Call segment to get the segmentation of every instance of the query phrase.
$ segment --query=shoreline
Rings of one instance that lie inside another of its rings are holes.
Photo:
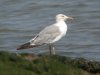
[[[67,75],[65,74],[74,75],[72,74],[77,75],[100,75],[100,62],[96,61],[90,61],[86,59],[82,58],[75,58],[75,59],[68,57],[56,55],[51,56],[47,55],[36,55],[27,53],[23,53],[19,54],[6,52],[0,51],[0,75],[6,75],[5,72],[7,72],[7,75],[12,75],[14,74],[12,73],[17,73],[13,75],[22,75],[25,73],[25,75],[28,75],[28,73],[31,75]],[[9,69],[9,73],[8,71]]]

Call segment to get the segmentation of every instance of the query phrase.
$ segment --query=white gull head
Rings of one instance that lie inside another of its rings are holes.
[[[56,19],[57,23],[59,21],[66,21],[68,19],[74,19],[71,17],[69,17],[63,14],[58,14],[56,15]]]

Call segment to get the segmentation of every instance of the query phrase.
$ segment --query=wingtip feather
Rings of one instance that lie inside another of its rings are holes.
[[[30,42],[29,42],[27,43],[26,43],[18,47],[16,50],[20,50],[25,49],[32,47],[30,44]]]
[[[26,43],[18,47],[16,50],[21,50],[31,48],[39,46],[40,45],[31,45],[29,41],[28,43]]]

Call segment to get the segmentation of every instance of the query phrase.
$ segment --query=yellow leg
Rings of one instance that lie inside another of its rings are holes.
[[[52,54],[52,47],[50,43],[49,45],[50,57]]]
[[[55,47],[54,49],[53,44],[47,44],[49,45],[50,57],[52,54],[55,55]]]

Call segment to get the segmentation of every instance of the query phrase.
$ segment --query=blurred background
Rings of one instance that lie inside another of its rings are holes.
[[[19,52],[27,53],[31,53],[40,54],[38,53],[48,54],[49,52],[48,47],[46,46],[42,46],[35,48],[26,50],[18,51],[16,49],[18,46],[28,41],[33,38],[33,36],[41,31],[44,27],[54,23],[55,21],[55,15],[61,13],[66,14],[64,15],[70,16],[74,18],[74,20],[70,20],[66,22],[68,25],[68,31],[66,36],[62,39],[59,42],[55,43],[56,50],[56,54],[73,57],[82,57],[93,60],[99,60],[100,62],[100,0],[0,0],[0,51]]]

